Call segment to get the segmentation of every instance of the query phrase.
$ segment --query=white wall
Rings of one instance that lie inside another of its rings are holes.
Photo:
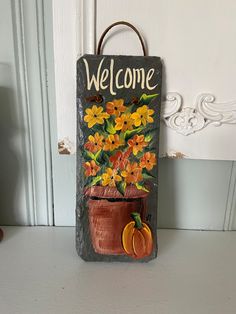
[[[61,1],[54,2],[55,67],[57,75],[56,82],[58,136],[59,140],[64,140],[70,152],[74,151],[76,130],[75,107],[72,105],[75,93],[75,88],[72,74],[74,67],[74,56],[76,52],[76,43],[74,39],[79,36],[81,45],[77,49],[77,53],[94,53],[96,40],[108,25],[119,20],[126,20],[134,24],[141,32],[147,44],[149,55],[160,55],[164,63],[163,96],[168,98],[167,102],[163,102],[160,156],[174,156],[180,152],[184,158],[199,159],[236,160],[236,145],[231,145],[236,135],[236,95],[234,87],[236,68],[235,56],[236,52],[236,44],[234,40],[236,34],[235,21],[236,2],[232,0],[223,1],[207,0],[193,1],[181,0],[176,1],[166,0],[150,0],[146,1],[122,0],[77,1],[80,6],[77,18],[77,26],[74,30],[75,20],[75,9],[76,1]],[[140,44],[135,34],[124,27],[118,27],[106,37],[104,54],[123,54],[138,55],[142,53]],[[177,100],[170,101],[170,91]]]
[[[55,54],[55,66],[59,72],[68,65],[73,68],[76,62],[73,56],[82,53],[95,53],[95,40],[109,24],[117,20],[127,20],[133,22],[141,31],[148,40],[149,54],[162,56],[165,62],[167,79],[164,79],[164,91],[176,91],[184,96],[185,105],[192,106],[196,95],[205,91],[212,92],[223,100],[236,99],[233,77],[236,72],[235,63],[232,62],[236,46],[230,39],[233,34],[233,9],[235,5],[235,1],[226,1],[225,20],[230,19],[222,28],[218,22],[218,16],[222,16],[222,3],[210,0],[203,2],[191,1],[148,1],[142,2],[130,1],[98,0],[95,5],[95,0],[83,1],[70,0],[61,2],[54,1],[54,43],[57,47]],[[170,160],[162,159],[159,166],[160,174],[158,218],[160,227],[220,230],[236,228],[234,221],[234,214],[236,207],[234,195],[236,175],[233,162],[229,161]],[[171,130],[163,129],[162,134],[162,145],[171,149],[167,151],[170,155],[178,151],[179,140],[189,151],[185,157],[205,158],[221,156],[232,156],[236,148],[233,144],[235,125],[225,126],[218,127],[208,127],[198,133],[186,137]],[[63,156],[55,155],[53,165],[58,170],[54,172],[54,183],[55,221],[57,225],[74,225],[75,221],[74,209],[75,205],[75,156]],[[56,89],[57,111],[63,106],[64,115],[70,116],[70,130],[74,129],[73,133],[65,133],[73,143],[75,136],[75,115],[71,116],[71,107],[75,110],[74,104],[75,90],[74,70],[67,76],[58,76],[55,80],[60,82]],[[122,28],[114,31],[113,35],[109,35],[103,53],[111,53],[140,54],[140,45],[134,33]],[[66,120],[57,119],[59,136],[61,139],[67,127]],[[70,85],[72,92],[61,97],[63,85]],[[213,25],[223,33],[229,30],[230,35],[223,38],[215,31]],[[233,49],[226,49],[220,45],[220,40],[232,45]],[[70,16],[70,22],[61,30],[64,18]],[[214,64],[218,64],[221,75],[215,75]],[[219,49],[223,49],[224,53],[227,57],[221,58]],[[215,58],[209,59],[211,51]],[[171,148],[171,142],[178,145]],[[211,45],[206,39],[211,38]],[[73,28],[76,21],[77,27]],[[222,132],[222,127],[227,133]],[[226,148],[222,148],[223,143]],[[70,52],[67,47],[71,48]]]

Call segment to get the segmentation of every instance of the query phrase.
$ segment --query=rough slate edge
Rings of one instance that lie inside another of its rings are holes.
[[[93,248],[90,236],[88,216],[88,210],[87,206],[83,206],[86,204],[86,198],[83,193],[83,185],[82,150],[79,148],[84,141],[83,135],[80,124],[81,119],[80,112],[82,105],[79,98],[85,96],[78,88],[80,84],[79,79],[80,78],[78,74],[79,64],[84,57],[88,57],[97,60],[105,57],[114,58],[123,58],[128,59],[130,56],[133,60],[133,56],[102,55],[101,56],[91,55],[83,55],[77,62],[77,94],[76,98],[77,110],[77,151],[76,166],[77,170],[76,179],[77,190],[76,195],[76,249],[79,256],[84,260],[93,262],[97,261],[112,262],[128,262],[137,263],[147,262],[156,258],[158,249],[157,226],[157,222],[158,188],[159,158],[158,158],[156,170],[157,178],[155,183],[153,183],[153,188],[148,198],[148,207],[152,207],[152,203],[156,205],[156,210],[152,210],[152,221],[151,225],[153,234],[153,251],[150,256],[137,260],[126,255],[104,255],[96,253]],[[142,63],[144,58],[150,59],[151,58],[155,58],[158,65],[159,74],[158,97],[154,100],[158,103],[156,111],[157,119],[157,123],[155,126],[157,129],[157,136],[156,151],[158,156],[159,150],[160,119],[161,99],[162,69],[161,59],[158,57],[142,57],[134,56],[137,60],[141,58]],[[150,93],[144,90],[139,92],[139,96],[143,93]],[[91,90],[89,94],[98,93],[94,90]],[[118,97],[123,97],[121,92]],[[109,93],[109,98],[113,97]]]

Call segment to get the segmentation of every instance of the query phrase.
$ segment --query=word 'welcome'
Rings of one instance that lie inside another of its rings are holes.
[[[91,90],[93,84],[96,91],[103,90],[107,89],[109,87],[111,95],[116,95],[116,90],[125,88],[126,89],[130,88],[135,89],[138,85],[142,89],[146,89],[151,90],[155,89],[158,84],[154,85],[151,85],[151,81],[155,72],[154,68],[151,68],[145,71],[145,68],[129,68],[129,67],[122,69],[122,68],[117,70],[115,74],[114,69],[114,59],[110,59],[110,64],[108,68],[104,68],[102,67],[105,57],[101,60],[97,69],[97,73],[95,75],[94,73],[90,75],[89,65],[86,59],[83,58],[86,70],[87,80],[87,89]]]

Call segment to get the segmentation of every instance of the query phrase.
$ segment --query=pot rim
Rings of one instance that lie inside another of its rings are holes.
[[[148,196],[149,192],[137,189],[134,185],[130,185],[126,187],[125,194],[123,195],[118,191],[116,187],[102,186],[95,186],[89,187],[84,189],[84,195],[88,196],[89,197],[95,197],[103,199],[133,199],[144,198]],[[150,189],[150,185],[146,187]]]

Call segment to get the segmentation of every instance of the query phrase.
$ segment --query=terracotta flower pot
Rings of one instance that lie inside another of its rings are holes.
[[[139,190],[134,186],[129,186],[126,188],[125,195],[121,195],[117,189],[112,187],[93,186],[85,190],[85,194],[88,198],[87,203],[88,207],[89,225],[92,243],[95,252],[107,255],[118,255],[125,254],[122,244],[122,232],[127,223],[131,221],[131,213],[136,212],[140,213],[142,219],[145,220],[146,212],[146,199],[149,193],[147,192]]]

